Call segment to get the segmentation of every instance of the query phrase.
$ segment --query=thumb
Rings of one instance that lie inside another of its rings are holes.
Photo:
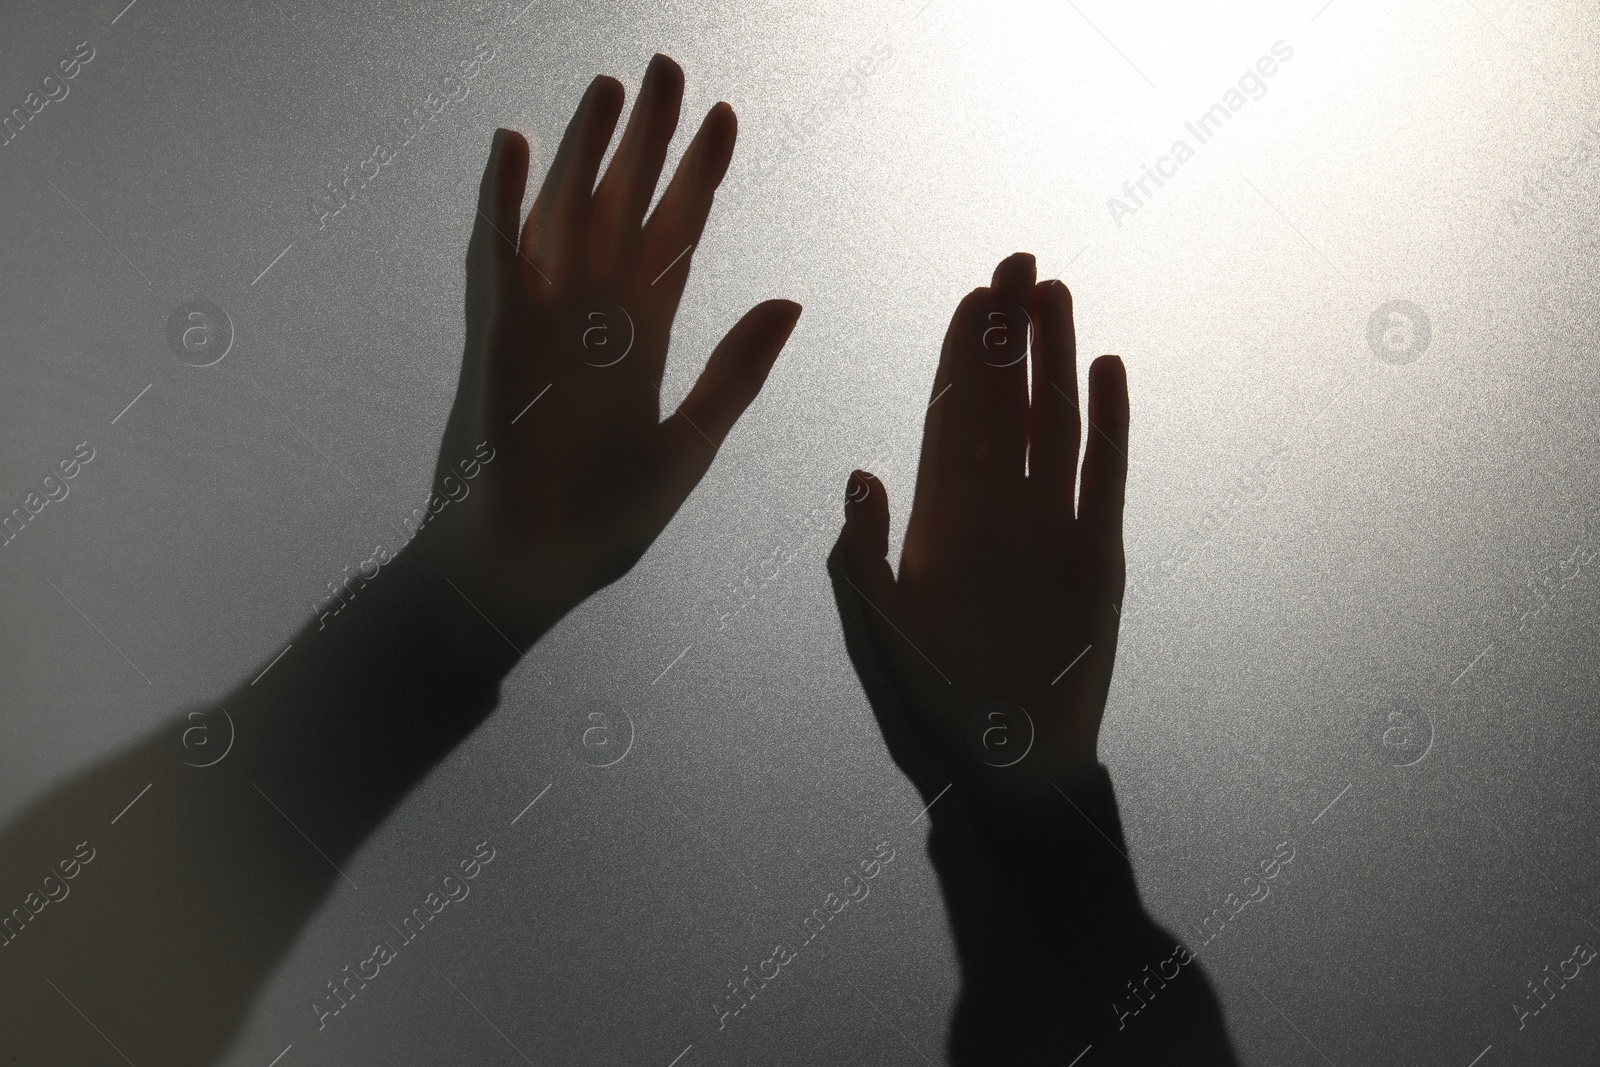
[[[896,591],[895,578],[887,558],[890,515],[886,491],[881,481],[869,472],[858,470],[853,472],[847,484],[844,527],[839,541],[850,567],[849,576],[857,587],[857,592],[868,600],[869,604],[892,618]]]
[[[801,305],[789,300],[769,300],[748,311],[717,345],[697,381],[674,414],[660,425],[667,472],[663,491],[673,511],[704,476],[726,435],[759,393],[771,369],[792,332],[802,310]]]
[[[492,268],[503,276],[510,274],[509,266],[518,256],[516,238],[519,228],[520,207],[527,184],[530,150],[527,140],[519,133],[504,128],[496,130],[480,184],[468,255],[469,267],[481,271]]]
[[[911,704],[900,683],[895,654],[900,610],[898,590],[887,556],[889,509],[884,485],[869,472],[854,471],[847,486],[845,526],[827,562],[848,653],[892,758],[927,800],[931,800],[951,782],[950,774],[913,719]]]
[[[701,435],[715,446],[719,445],[744,411],[759,393],[772,367],[798,321],[802,308],[798,303],[786,300],[768,300],[747,312],[714,349],[705,368],[677,411],[677,416],[688,419]]]
[[[497,376],[484,341],[499,293],[504,293],[515,277],[517,219],[527,180],[530,147],[522,135],[504,128],[496,129],[480,183],[471,235],[467,247],[465,304],[466,340],[454,398],[435,465],[435,482],[448,473],[455,458],[469,449],[472,431],[484,410],[492,379]]]

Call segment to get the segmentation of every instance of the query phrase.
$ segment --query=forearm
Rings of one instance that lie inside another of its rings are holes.
[[[1207,981],[1174,938],[1155,924],[1143,910],[1122,834],[1111,783],[1102,767],[1068,791],[1027,801],[982,794],[948,798],[930,839],[930,854],[945,894],[963,968],[964,986],[950,1038],[955,1063],[1067,1061],[1093,1044],[1097,1062],[1219,1064],[1233,1063],[1218,1005]]]
[[[466,597],[471,584],[450,569],[448,556],[428,529],[352,597],[340,615],[308,624],[295,636],[292,650],[257,684],[241,687],[231,698],[238,727],[237,755],[216,767],[238,781],[282,789],[307,811],[317,811],[324,838],[319,847],[335,858],[349,854],[419,780],[481,722],[495,705],[500,680],[522,655]],[[555,621],[551,616],[538,628],[535,637]]]
[[[447,581],[448,569],[427,531],[356,591],[339,615],[308,622],[268,671],[193,717],[186,715],[49,793],[0,836],[0,907],[24,906],[0,940],[0,1055],[7,1062],[71,1062],[75,1036],[96,1035],[72,1022],[74,1004],[136,1062],[209,1063],[225,1049],[260,986],[330,889],[358,886],[349,857],[413,786],[493,709],[500,679],[519,656]],[[79,846],[94,859],[61,868]]]

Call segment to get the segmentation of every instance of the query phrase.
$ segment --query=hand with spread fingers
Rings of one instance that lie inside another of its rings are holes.
[[[1096,741],[1111,678],[1124,578],[1122,515],[1127,468],[1128,398],[1123,366],[1115,355],[1097,359],[1089,372],[1089,430],[1076,506],[1080,424],[1072,299],[1061,281],[1036,282],[1034,257],[1017,253],[997,265],[990,287],[976,289],[960,302],[946,335],[928,409],[915,494],[898,575],[886,559],[890,512],[886,491],[874,475],[858,471],[850,478],[844,530],[829,562],[851,650],[896,761],[929,800],[950,782],[973,782],[995,796],[1032,796],[1081,781],[1097,768]]]
[[[709,111],[653,212],[646,217],[678,121],[684,74],[670,58],[653,58],[613,160],[595,183],[623,105],[623,86],[604,75],[594,79],[579,106],[525,220],[521,209],[528,176],[530,147],[520,134],[498,130],[483,178],[467,260],[467,342],[459,389],[440,453],[438,480],[459,476],[453,467],[486,441],[494,459],[477,472],[473,505],[442,511],[431,549],[443,572],[522,648],[580,600],[625,573],[657,536],[707,470],[721,442],[759,390],[800,315],[798,303],[770,300],[747,312],[716,347],[696,384],[676,412],[661,420],[659,393],[674,318],[716,190],[730,163],[738,124],[731,106],[720,102]]]
[[[348,882],[347,867],[377,826],[497,706],[500,682],[528,646],[578,602],[630,568],[706,472],[726,434],[759,390],[798,317],[799,305],[780,300],[760,304],[732,326],[675,416],[659,418],[659,389],[673,321],[692,257],[733,150],[736,122],[726,103],[712,108],[653,212],[646,217],[677,122],[684,76],[671,59],[654,58],[615,156],[595,183],[622,106],[622,86],[610,78],[596,78],[579,107],[525,222],[520,211],[529,169],[529,144],[509,130],[496,133],[468,246],[465,356],[425,522],[405,549],[374,553],[384,575],[365,570],[216,704],[205,704],[60,783],[0,831],[0,891],[14,904],[61,861],[63,843],[83,842],[75,864],[104,852],[71,900],[71,922],[48,920],[17,939],[14,925],[0,933],[9,966],[0,969],[0,1062],[87,1063],[107,1056],[94,1029],[36,1024],[75,1007],[107,1023],[129,1062],[195,1065],[219,1062],[235,1038],[261,988],[327,895]],[[221,706],[230,732],[224,754],[200,772],[187,758],[194,722]],[[348,1025],[332,981],[300,1018],[310,1033]],[[300,819],[315,827],[315,862],[307,863]],[[106,821],[121,810],[129,814],[105,841]]]

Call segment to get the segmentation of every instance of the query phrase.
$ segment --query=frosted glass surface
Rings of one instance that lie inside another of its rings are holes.
[[[897,502],[892,540],[902,537],[939,340],[956,301],[1017,249],[1073,287],[1081,353],[1120,352],[1133,394],[1126,622],[1102,740],[1146,907],[1186,937],[1283,841],[1297,854],[1269,900],[1239,914],[1203,955],[1241,1063],[1583,1064],[1600,1058],[1600,979],[1585,972],[1531,1018],[1529,984],[1600,933],[1596,582],[1600,311],[1600,22],[1591,3],[1479,0],[1154,3],[903,0],[886,4],[148,0],[67,1],[5,11],[0,106],[20,109],[1,150],[0,508],[19,506],[84,441],[95,458],[0,551],[0,811],[9,821],[66,776],[256,676],[307,618],[330,580],[368,556],[425,497],[461,357],[464,253],[485,153],[497,125],[527,134],[538,179],[589,79],[608,72],[634,91],[652,53],[667,52],[686,70],[685,115],[668,167],[713,102],[734,104],[740,137],[683,299],[663,400],[674,405],[737,315],[766,297],[799,299],[807,310],[771,378],[688,503],[633,572],[570,614],[506,679],[500,706],[369,839],[258,998],[226,1064],[638,1063],[939,1063],[959,977],[914,791],[889,760],[845,654],[823,560],[838,528],[846,475],[869,462]],[[500,852],[467,901],[336,1022],[319,1031],[306,1004],[482,838]],[[748,1012],[719,1029],[717,998],[881,840],[904,859]],[[380,140],[486,42],[493,58],[385,167],[367,163]],[[582,738],[597,707],[610,717],[622,755],[600,760]],[[329,184],[359,191],[333,216]],[[43,80],[77,54],[74,77]]]

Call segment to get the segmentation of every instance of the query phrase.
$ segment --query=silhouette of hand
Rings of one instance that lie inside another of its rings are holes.
[[[712,107],[654,210],[646,217],[679,116],[684,74],[671,59],[658,54],[651,62],[616,154],[597,186],[595,181],[623,105],[621,83],[603,76],[590,83],[524,223],[521,210],[529,166],[529,144],[516,132],[498,130],[482,181],[477,216],[467,255],[467,341],[458,393],[442,445],[437,480],[442,481],[485,440],[494,452],[470,486],[472,499],[441,510],[431,544],[437,566],[523,648],[584,597],[624,574],[650,545],[707,470],[722,440],[758,392],[801,312],[798,303],[767,300],[747,313],[715,348],[700,378],[674,415],[660,421],[659,393],[671,329],[697,243],[732,154],[738,124],[729,104]]]
[[[886,492],[875,476],[858,470],[850,479],[844,528],[829,563],[852,654],[895,760],[930,801],[951,781],[974,783],[985,796],[1028,797],[1082,781],[1097,767],[1096,743],[1112,672],[1125,570],[1121,527],[1127,467],[1128,401],[1124,369],[1115,355],[1096,360],[1089,373],[1089,430],[1076,512],[1074,508],[1080,429],[1072,298],[1059,280],[1035,284],[1034,257],[1018,253],[998,264],[990,287],[976,289],[960,302],[946,335],[927,415],[914,503],[897,576],[886,558],[890,512]],[[1031,394],[1025,349],[1031,321]]]

